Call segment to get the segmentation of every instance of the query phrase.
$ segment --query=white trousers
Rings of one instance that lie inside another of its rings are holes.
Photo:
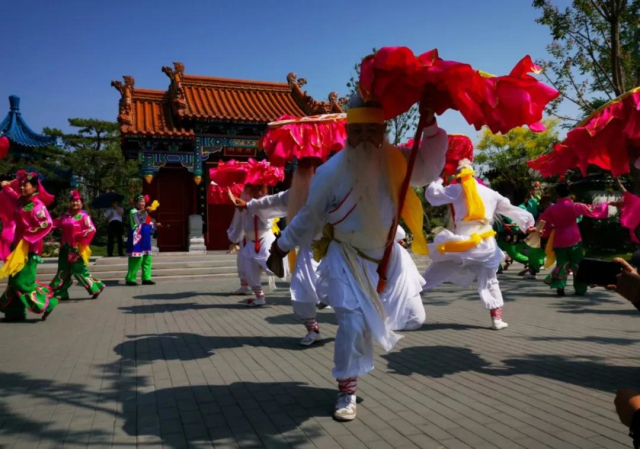
[[[360,307],[352,310],[340,307],[336,307],[335,311],[338,323],[338,330],[336,336],[335,345],[333,377],[337,379],[345,379],[359,377],[373,370],[373,337],[366,324],[364,315]]]
[[[302,320],[313,318],[316,318],[317,315],[316,304],[311,302],[292,301],[293,310],[296,317]]]

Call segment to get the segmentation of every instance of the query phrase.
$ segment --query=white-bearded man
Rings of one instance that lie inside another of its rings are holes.
[[[347,145],[343,150],[319,168],[311,184],[307,202],[272,247],[272,258],[284,258],[289,251],[311,240],[324,228],[325,232],[326,253],[318,268],[317,292],[320,300],[334,308],[338,322],[335,350],[333,376],[338,380],[339,392],[334,413],[335,420],[346,421],[355,419],[357,378],[373,370],[373,340],[388,352],[401,337],[392,330],[393,321],[385,311],[384,301],[407,301],[419,294],[424,281],[415,268],[407,270],[400,258],[411,256],[394,240],[386,276],[387,284],[380,296],[376,290],[379,278],[377,270],[384,253],[388,236],[396,214],[397,200],[393,192],[399,190],[397,171],[406,173],[406,157],[384,139],[386,129],[382,110],[378,104],[366,103],[356,94],[350,100],[347,115]],[[412,185],[425,185],[437,179],[443,169],[448,142],[446,133],[437,127],[432,111],[427,113],[427,124],[411,181]],[[422,230],[412,230],[415,235],[422,237]],[[399,307],[394,310],[408,311],[409,307]]]

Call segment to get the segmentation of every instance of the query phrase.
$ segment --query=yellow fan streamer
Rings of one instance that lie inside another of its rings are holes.
[[[92,253],[90,246],[88,245],[83,244],[79,243],[78,246],[79,252],[86,265],[88,265],[90,260]]]
[[[28,242],[22,239],[8,257],[6,261],[0,270],[0,279],[12,276],[20,272],[25,266],[28,258],[29,246]]]
[[[554,265],[556,261],[556,254],[553,249],[555,234],[555,229],[551,231],[545,250],[546,257],[544,267],[547,269]]]

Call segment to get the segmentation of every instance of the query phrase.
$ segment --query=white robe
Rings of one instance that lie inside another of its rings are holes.
[[[292,274],[291,286],[290,286],[292,302],[310,303],[314,305],[320,302],[316,290],[318,262],[315,261],[311,247],[312,241],[302,243],[298,253],[295,269]],[[289,194],[289,190],[273,195],[266,196],[259,199],[254,199],[247,203],[247,211],[251,214],[256,215],[265,220],[285,217],[287,213],[287,209]],[[310,318],[306,316],[303,318]]]
[[[270,248],[275,239],[272,229],[273,225],[273,220],[269,219],[262,219],[246,211],[242,211],[236,210],[230,226],[227,232],[229,240],[240,245],[240,249],[237,262],[239,277],[246,282],[252,287],[259,287],[262,285],[261,278],[262,271],[270,276],[274,275],[267,267],[266,263],[270,253]],[[257,253],[255,249],[256,231],[257,229],[257,239],[260,243],[260,248]]]
[[[370,335],[385,351],[392,349],[401,336],[395,333],[397,316],[388,316],[385,321],[378,312],[370,295],[378,283],[377,264],[355,253],[354,248],[374,259],[382,259],[388,230],[394,220],[395,208],[394,200],[388,191],[380,189],[378,205],[382,219],[378,232],[368,232],[371,228],[370,224],[365,223],[354,199],[348,195],[353,186],[353,177],[335,175],[343,172],[347,154],[343,151],[318,168],[311,185],[307,203],[282,233],[279,243],[281,250],[289,251],[319,234],[326,223],[333,224],[336,239],[346,243],[331,242],[326,256],[319,264],[317,290],[320,301],[335,308],[340,326],[346,326],[351,322],[360,322],[367,328],[360,331],[362,341],[356,341],[352,331],[349,342],[336,340],[336,367],[333,374],[337,378],[356,377],[372,370],[371,351],[362,349],[370,344]],[[397,307],[396,301],[408,300],[419,294],[424,282],[413,263],[403,265],[403,257],[411,258],[397,242],[393,246],[387,279],[387,289],[379,296],[385,310],[404,312],[407,307]],[[412,180],[413,185],[423,185],[437,178],[442,171],[448,142],[446,133],[435,125],[425,129]],[[339,360],[350,360],[355,357],[361,361],[344,366]],[[353,320],[347,317],[355,315],[363,315],[363,320]],[[368,283],[370,288],[363,288],[357,279]]]
[[[512,205],[509,200],[486,186],[477,183],[478,193],[485,205],[485,216],[484,220],[463,221],[468,212],[461,184],[455,184],[444,187],[442,178],[429,185],[425,192],[426,201],[435,206],[452,204],[455,218],[455,233],[445,229],[437,235],[430,246],[430,257],[433,261],[424,274],[426,282],[425,291],[447,282],[452,282],[467,289],[477,277],[480,296],[488,309],[502,308],[503,301],[495,279],[495,274],[504,256],[493,237],[484,239],[473,249],[463,252],[449,252],[441,254],[437,248],[438,245],[451,241],[467,241],[474,232],[479,234],[492,229],[494,214],[498,213],[511,219],[522,229],[527,229],[534,224],[534,217],[525,210]]]

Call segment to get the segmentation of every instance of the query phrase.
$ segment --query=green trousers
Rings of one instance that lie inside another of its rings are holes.
[[[144,255],[140,257],[128,257],[128,270],[125,281],[133,283],[137,281],[137,275],[138,271],[142,268],[142,281],[150,281],[152,277],[151,275],[152,263],[152,255],[151,254],[147,255]]]
[[[91,296],[99,294],[104,288],[104,284],[100,281],[94,278],[90,273],[87,266],[76,248],[73,248],[65,244],[61,249],[59,253],[58,264],[58,269],[56,275],[51,283],[54,295],[57,299],[62,300],[69,299],[68,290],[72,284],[72,278],[75,277],[80,284],[84,287]]]
[[[513,261],[518,262],[524,265],[529,262],[528,257],[522,253],[525,244],[521,242],[515,243],[508,241],[504,238],[500,238],[497,242],[500,249],[507,253],[507,254]]]
[[[566,287],[567,280],[570,272],[574,273],[574,289],[577,295],[581,295],[586,293],[588,285],[577,281],[575,279],[580,263],[584,258],[584,252],[582,243],[570,247],[562,248],[554,248],[557,261],[556,266],[544,281],[552,288],[557,289]]]
[[[0,298],[0,312],[4,312],[6,319],[25,319],[28,311],[39,314],[52,311],[58,303],[57,299],[53,298],[51,288],[46,285],[36,282],[37,265],[43,262],[41,258],[35,254],[31,253],[28,257],[27,261],[23,269],[15,275],[9,277],[7,289]]]
[[[540,272],[544,264],[545,259],[546,255],[544,247],[538,248],[534,248],[528,247],[528,251],[529,267],[537,273]]]

